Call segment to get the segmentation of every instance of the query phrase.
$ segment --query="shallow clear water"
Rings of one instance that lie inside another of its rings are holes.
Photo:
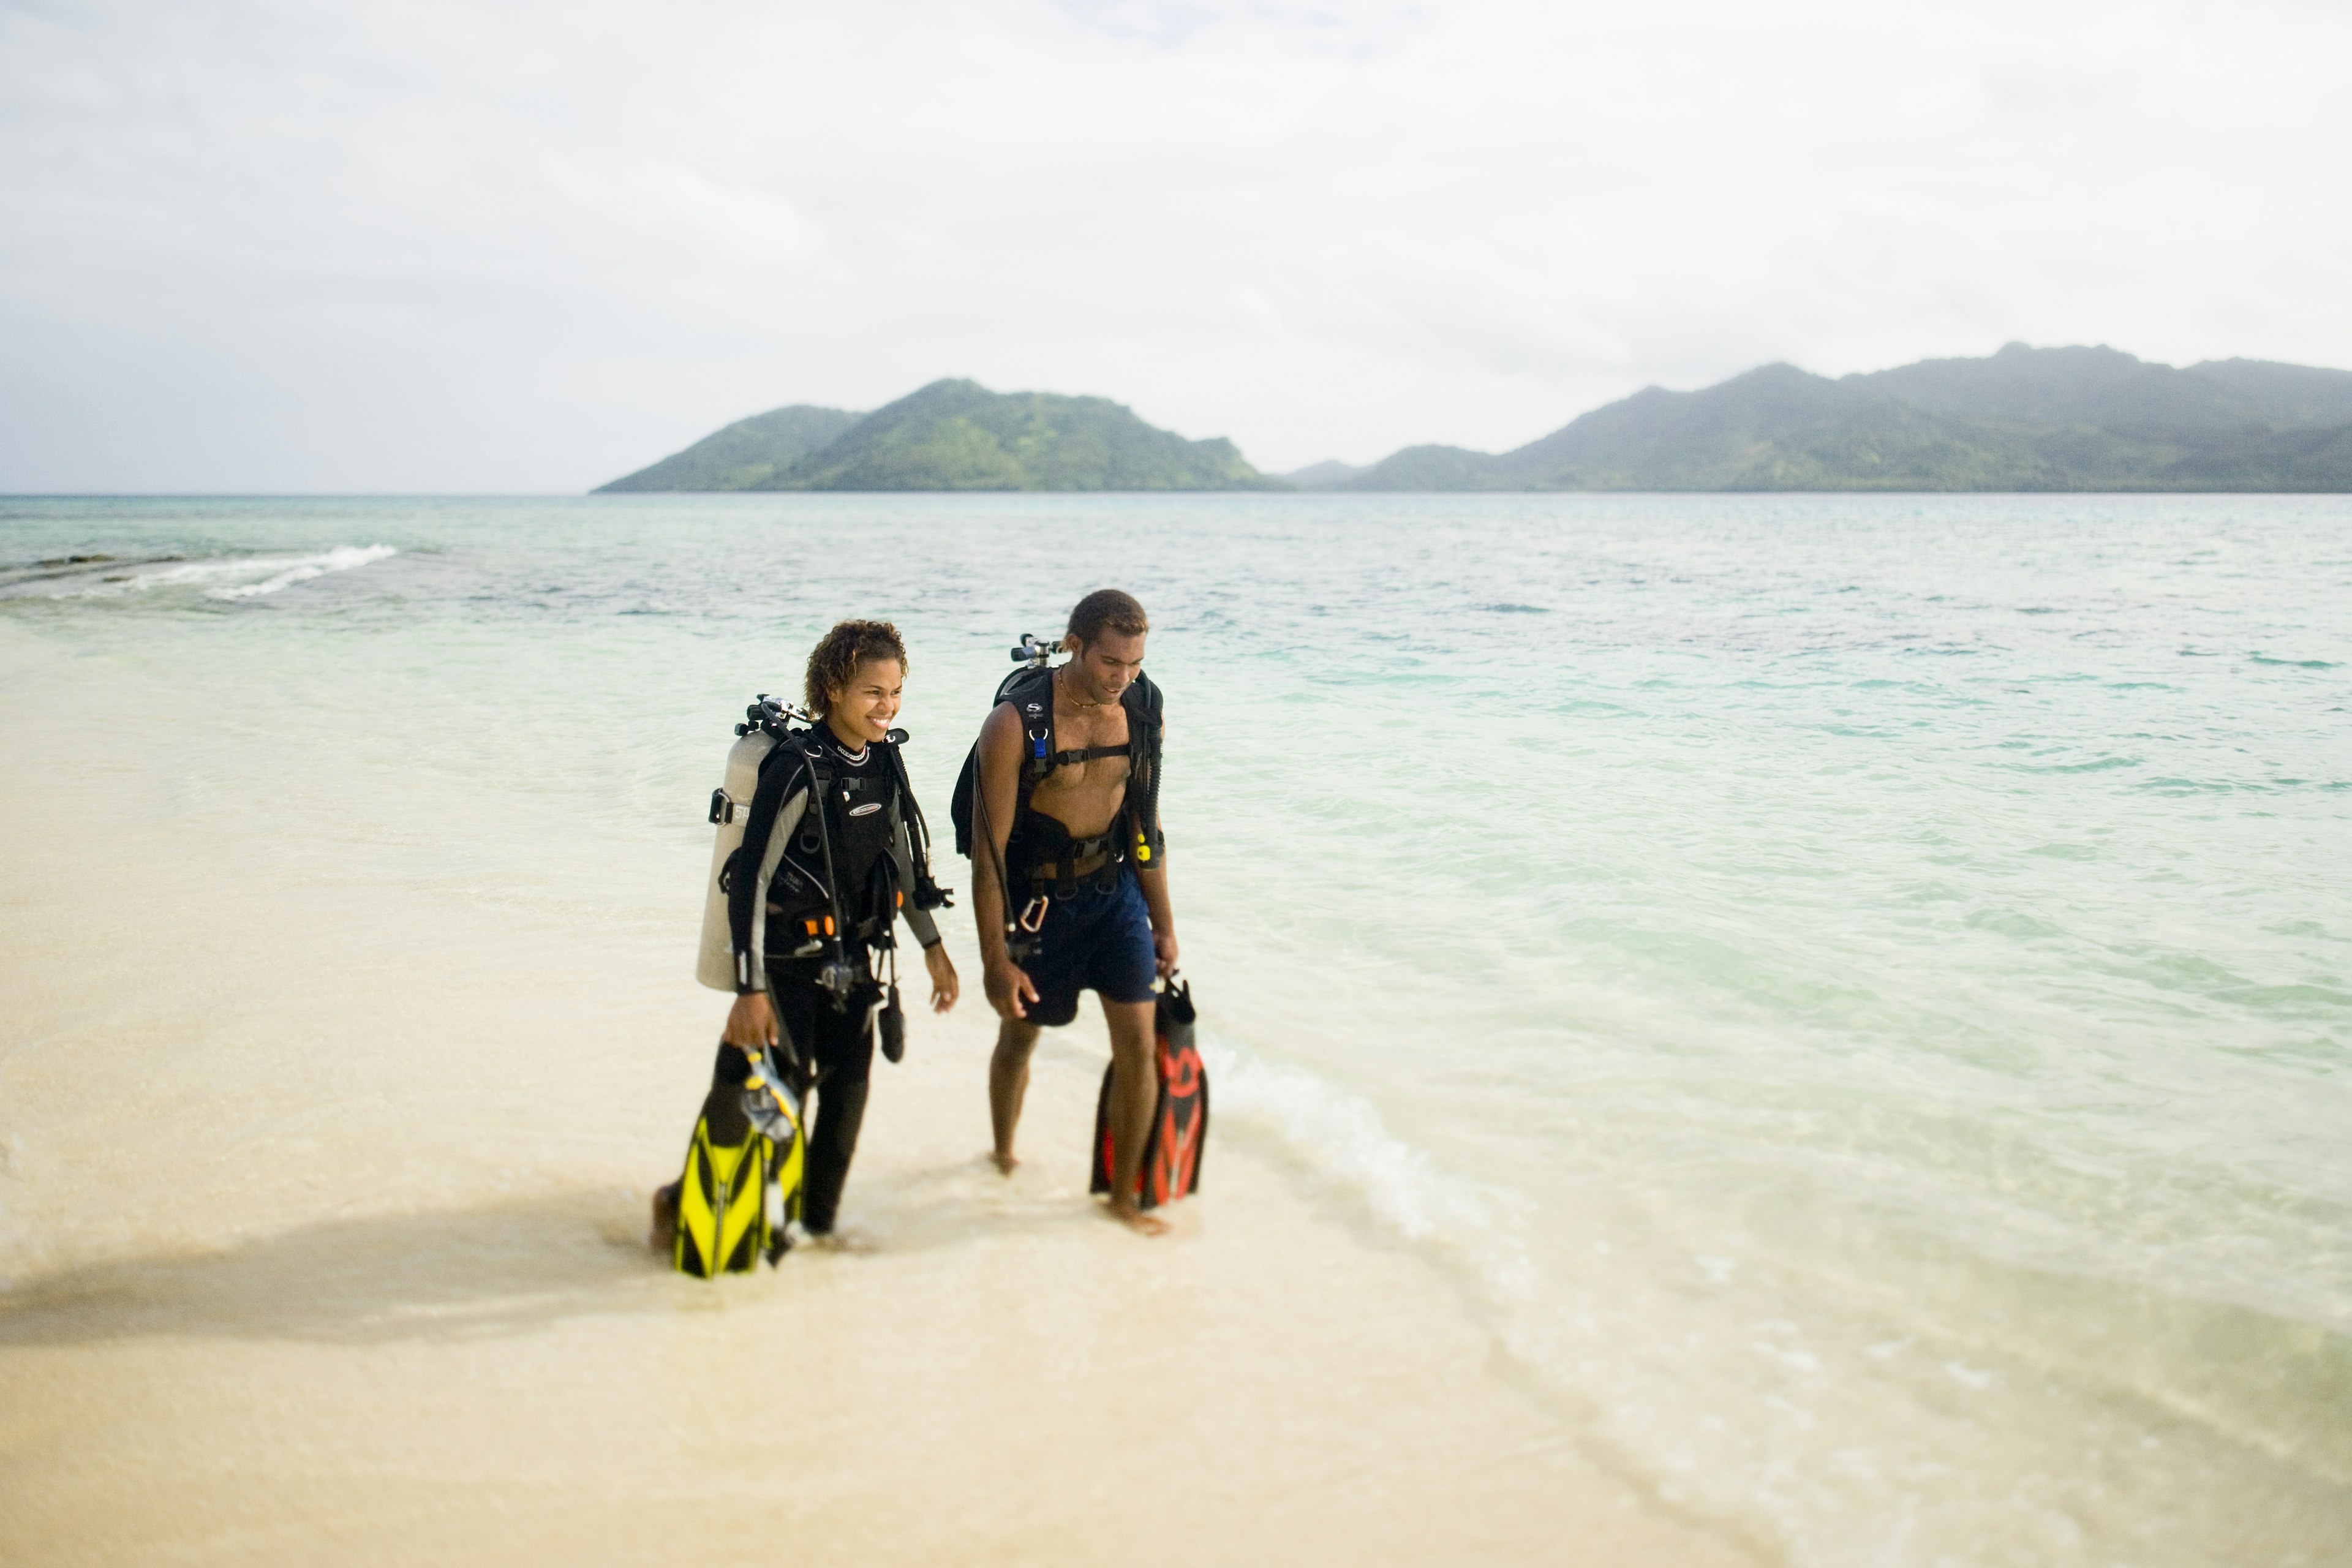
[[[887,615],[908,634],[916,783],[937,813],[1010,643],[1104,582],[1131,588],[1154,615],[1150,666],[1170,696],[1169,825],[1181,930],[1215,1055],[1219,1133],[1274,1153],[1329,1211],[1417,1247],[1514,1369],[1598,1454],[1694,1514],[1726,1521],[1803,1563],[2329,1561],[2352,1533],[2352,505],[2337,498],[794,497],[539,500],[0,501],[0,616],[43,638],[234,671],[221,722],[249,727],[255,773],[314,742],[415,793],[510,798],[512,835],[467,848],[499,897],[693,947],[708,794],[745,699],[794,689],[807,644],[839,615]],[[602,884],[583,869],[614,855],[676,866],[676,887]]]

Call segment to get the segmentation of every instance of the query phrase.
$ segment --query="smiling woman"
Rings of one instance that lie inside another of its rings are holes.
[[[730,787],[713,799],[721,847],[733,844],[705,896],[723,898],[729,962],[713,976],[713,922],[707,915],[703,983],[736,993],[681,1179],[656,1191],[651,1244],[688,1274],[745,1273],[776,1261],[800,1238],[829,1242],[862,1125],[875,1048],[895,1062],[903,1056],[906,1025],[897,982],[895,927],[902,917],[922,944],[937,1012],[953,1007],[960,986],[931,912],[944,903],[927,866],[928,847],[894,730],[908,664],[904,644],[887,621],[837,622],[809,654],[805,682],[811,710],[822,721],[799,730],[762,699],[730,758]],[[732,798],[739,771],[755,776],[744,799]]]

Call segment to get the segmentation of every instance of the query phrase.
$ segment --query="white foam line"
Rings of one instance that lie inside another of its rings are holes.
[[[239,560],[188,563],[121,577],[118,580],[103,580],[87,586],[67,588],[51,595],[58,599],[118,597],[159,587],[197,583],[223,576],[247,574],[258,568],[274,568],[285,563],[279,560]]]
[[[341,546],[320,555],[296,560],[265,581],[208,591],[208,597],[228,600],[274,594],[289,586],[331,573],[352,569],[398,554],[397,548],[379,543],[365,547]]]
[[[1496,1305],[1523,1302],[1535,1291],[1533,1270],[1519,1242],[1496,1223],[1494,1196],[1472,1183],[1437,1169],[1427,1154],[1388,1131],[1370,1102],[1338,1089],[1305,1069],[1270,1063],[1215,1037],[1205,1028],[1199,1031],[1201,1048],[1211,1075],[1213,1116],[1220,1125],[1238,1121],[1269,1135],[1317,1176],[1360,1197],[1378,1222],[1409,1241],[1436,1243],[1457,1254]]]
[[[260,556],[187,562],[133,574],[124,580],[68,589],[49,596],[58,599],[113,598],[135,593],[196,585],[229,578],[263,576],[263,580],[205,590],[208,596],[229,601],[270,593],[327,574],[359,567],[400,553],[394,546],[378,544],[367,546],[341,546],[318,554]]]

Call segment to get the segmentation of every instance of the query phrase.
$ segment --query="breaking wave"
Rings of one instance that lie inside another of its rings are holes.
[[[292,585],[332,573],[357,568],[398,554],[396,547],[376,544],[363,547],[341,546],[322,554],[292,560],[263,581],[212,589],[207,595],[218,599],[232,600],[272,595]]]
[[[376,563],[401,553],[395,546],[379,543],[363,546],[344,545],[310,555],[264,554],[191,560],[178,555],[120,558],[105,554],[80,554],[54,558],[0,571],[0,595],[65,600],[102,600],[193,590],[210,599],[232,602],[274,595],[299,584]]]

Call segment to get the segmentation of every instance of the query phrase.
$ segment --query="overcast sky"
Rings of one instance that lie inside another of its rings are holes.
[[[1608,4],[1465,0],[1441,5],[1013,0],[890,4],[440,0],[0,0],[0,490],[567,490],[601,483],[748,413],[792,402],[868,409],[944,374],[1006,388],[1102,393],[1189,437],[1228,435],[1269,470],[1435,440],[1501,450],[1649,383],[1691,388],[1777,358],[1830,374],[2031,342],[2105,342],[2172,363],[2238,354],[2352,367],[2352,6],[2336,0],[2210,5]]]

